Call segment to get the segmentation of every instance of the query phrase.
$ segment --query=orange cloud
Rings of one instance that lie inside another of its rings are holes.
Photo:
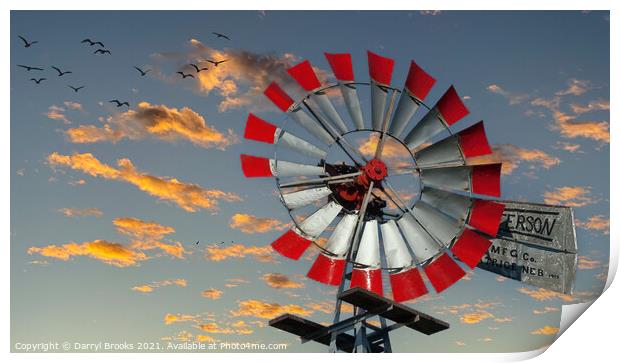
[[[540,310],[536,309],[533,310],[533,314],[536,315],[540,315],[545,314],[551,312],[557,312],[561,310],[559,308],[547,306]]]
[[[590,188],[588,187],[574,186],[576,187],[563,186],[565,187],[559,187],[552,191],[545,192],[543,196],[546,204],[562,205],[572,207],[580,207],[594,203],[594,200],[590,196]]]
[[[554,335],[558,333],[559,332],[559,328],[550,326],[545,326],[542,328],[538,329],[531,332],[530,333],[534,335]]]
[[[461,323],[466,324],[477,324],[484,320],[495,317],[494,316],[494,315],[487,311],[477,311],[475,312],[463,314],[460,318]]]
[[[578,259],[578,268],[582,270],[588,270],[600,268],[603,264],[603,262],[598,260],[591,259],[590,257],[586,256],[579,256]]]
[[[238,302],[238,309],[230,312],[232,316],[238,317],[239,316],[250,316],[260,318],[271,319],[280,315],[287,313],[304,316],[312,315],[312,311],[304,308],[298,305],[290,304],[286,305],[282,305],[275,303],[268,303],[257,300],[246,300]]]
[[[610,110],[610,105],[609,101],[600,100],[596,101],[592,101],[585,105],[574,104],[574,103],[570,105],[572,112],[576,114],[581,114],[594,111],[603,110]]]
[[[212,261],[222,261],[231,258],[244,258],[247,256],[253,256],[259,260],[265,262],[269,262],[274,260],[271,246],[267,245],[262,247],[254,246],[247,246],[237,244],[227,247],[221,247],[212,245],[207,247],[205,258]]]
[[[149,293],[155,290],[154,289],[166,286],[175,285],[181,287],[186,287],[188,282],[184,279],[170,279],[168,280],[164,280],[142,285],[134,286],[131,290],[144,293]]]
[[[219,299],[222,296],[223,292],[223,291],[214,288],[210,288],[201,292],[201,295],[204,297],[215,300],[215,299]]]
[[[137,170],[129,159],[121,159],[117,160],[118,169],[102,163],[90,153],[67,155],[62,155],[55,152],[47,156],[48,163],[53,167],[68,167],[74,170],[78,170],[94,177],[99,177],[112,180],[124,181],[134,185],[143,191],[162,200],[175,203],[181,208],[189,212],[195,212],[201,209],[207,209],[215,212],[218,208],[219,199],[231,202],[242,200],[239,196],[233,193],[229,193],[214,189],[206,189],[194,184],[184,183],[174,178],[153,176]]]
[[[502,174],[510,175],[519,167],[522,162],[526,162],[530,164],[529,168],[530,172],[541,167],[547,169],[556,166],[561,162],[559,158],[552,156],[541,150],[537,149],[529,149],[521,148],[511,144],[501,144],[493,147],[493,153],[491,154],[468,159],[468,163],[473,165],[478,164],[496,163],[501,161],[502,165]]]
[[[233,333],[233,330],[228,328],[224,328],[220,327],[217,323],[214,322],[210,323],[199,324],[197,327],[203,331],[209,333],[229,334]]]
[[[104,214],[103,213],[102,211],[96,208],[62,208],[57,210],[68,217],[78,217],[91,216],[100,217]]]
[[[43,256],[54,258],[66,261],[75,256],[87,256],[91,258],[99,260],[105,263],[119,267],[125,267],[135,265],[139,262],[147,259],[147,257],[143,252],[134,250],[118,243],[101,240],[85,242],[80,244],[74,243],[64,244],[59,246],[55,245],[51,245],[43,247],[31,247],[26,251],[30,254],[39,254]]]
[[[541,288],[535,289],[530,289],[526,287],[522,287],[517,290],[519,292],[525,294],[538,301],[545,301],[549,300],[558,299],[562,300],[566,302],[570,302],[574,300],[571,296],[555,292]]]
[[[153,105],[144,101],[139,103],[136,109],[131,109],[119,114],[110,116],[102,127],[91,125],[83,125],[65,131],[70,141],[75,143],[116,142],[126,138],[132,140],[140,140],[150,136],[169,142],[174,142],[180,140],[186,140],[198,146],[206,148],[217,148],[223,150],[228,146],[239,142],[239,139],[230,128],[227,134],[221,132],[211,126],[207,125],[203,117],[186,106],[180,109],[169,107],[165,105]]]
[[[577,144],[570,143],[566,142],[557,142],[557,146],[556,148],[573,153],[580,152],[581,145]]]
[[[250,234],[257,233],[264,233],[276,230],[280,231],[286,228],[286,225],[277,219],[265,218],[258,217],[248,214],[241,214],[237,213],[232,216],[229,223],[229,226],[234,229],[238,229],[244,233]]]
[[[53,105],[48,108],[48,112],[44,114],[49,118],[49,119],[63,121],[64,124],[71,124],[71,122],[67,117],[65,114],[66,109],[65,108],[54,105]]]
[[[146,250],[159,249],[165,254],[183,259],[186,253],[188,253],[180,242],[165,243],[160,240],[167,235],[175,231],[173,227],[165,226],[152,221],[145,221],[135,218],[124,217],[114,219],[113,223],[119,233],[127,235],[132,238],[132,242],[131,247],[138,250]]]
[[[261,279],[269,286],[277,289],[284,288],[302,288],[305,284],[293,281],[287,276],[283,274],[277,273],[269,273],[263,275]]]
[[[602,215],[596,215],[591,217],[585,221],[576,220],[576,225],[582,228],[589,230],[594,230],[601,231],[604,235],[609,235],[610,224],[610,220]]]
[[[168,325],[175,323],[184,322],[197,322],[199,318],[199,317],[195,315],[185,314],[175,314],[167,313],[164,317],[164,322],[167,326]]]
[[[388,138],[384,143],[382,154],[382,157],[388,166],[394,168],[399,168],[412,167],[413,164],[411,156],[407,148],[390,138]],[[360,140],[358,150],[364,155],[371,158],[374,157],[379,139],[378,134],[374,133],[364,140]],[[423,145],[418,149],[420,149],[429,145]]]
[[[241,284],[245,284],[249,283],[249,281],[244,279],[238,278],[232,278],[230,279],[226,279],[227,283],[224,286],[228,288],[236,287],[240,285]]]
[[[587,92],[591,89],[591,83],[586,80],[571,79],[567,82],[568,86],[566,89],[556,92],[557,97],[558,96],[571,95],[578,96],[583,94]]]

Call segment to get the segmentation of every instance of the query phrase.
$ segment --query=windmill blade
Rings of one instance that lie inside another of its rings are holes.
[[[282,194],[281,200],[290,210],[302,207],[313,203],[326,197],[332,193],[331,189],[327,187],[321,187],[315,188],[306,189],[290,193]]]
[[[476,267],[493,243],[489,240],[470,229],[465,228],[461,235],[451,248],[451,252],[472,269]]]
[[[272,124],[250,113],[247,120],[244,136],[246,139],[273,144],[277,143],[285,146],[302,154],[313,157],[317,157],[323,160],[327,157],[327,152],[312,144],[288,132],[283,130]]]
[[[380,56],[372,52],[368,51],[368,64],[371,81],[371,99],[372,121],[372,127],[374,130],[381,131],[381,127],[383,123],[388,92],[386,87],[390,86],[394,64],[394,60],[392,59]]]
[[[323,248],[328,252],[320,253],[306,276],[318,282],[330,285],[340,285],[346,264],[346,255],[349,249],[355,229],[358,217],[356,213],[351,214],[346,214],[337,225],[334,231]]]
[[[434,136],[443,131],[470,113],[452,85],[444,94],[436,104],[406,136],[404,142],[412,151]]]
[[[390,282],[392,289],[393,301],[400,302],[411,300],[427,294],[428,291],[418,268],[411,268],[399,272],[390,274]]]
[[[397,224],[412,250],[419,263],[423,263],[431,259],[440,252],[442,247],[425,231],[410,213],[405,213],[397,222]]]
[[[390,134],[398,139],[419,107],[421,101],[425,99],[436,81],[434,78],[427,73],[412,60],[410,66],[404,88],[399,100],[390,129]]]
[[[437,241],[446,247],[449,246],[456,236],[460,235],[464,223],[462,223],[447,215],[442,213],[428,204],[422,201],[418,201],[414,206],[412,212],[414,217],[425,230]]]
[[[300,176],[317,176],[326,174],[324,167],[278,160],[242,154],[240,155],[242,170],[245,176],[249,178],[254,177],[268,177],[273,176],[277,177]]]
[[[306,60],[286,70],[296,81],[300,86],[310,93],[310,97],[319,107],[321,111],[328,119],[332,125],[335,125],[341,134],[348,132],[347,127],[327,95],[323,92],[316,92],[321,86],[321,84],[309,61]]]
[[[465,276],[465,271],[446,253],[444,253],[424,267],[424,271],[435,290],[438,294],[443,291]]]
[[[450,189],[471,192],[475,194],[486,195],[496,197],[500,197],[501,192],[500,189],[501,163],[497,164],[492,164],[468,166],[464,166],[437,168],[421,169],[420,176],[423,184],[443,189]]]
[[[378,230],[378,225],[376,220],[371,220],[364,223],[364,228],[355,260],[356,263],[364,266],[354,267],[352,271],[351,282],[350,288],[360,287],[375,293],[379,295],[383,295],[382,279],[380,259],[380,252]]]
[[[310,117],[304,110],[299,107],[293,107],[294,103],[293,99],[285,92],[281,88],[276,82],[272,82],[264,92],[265,96],[271,100],[278,108],[290,116],[310,133],[328,145],[332,144],[334,140],[326,130],[317,122]]]
[[[452,217],[465,223],[478,230],[492,237],[496,236],[500,224],[504,209],[504,204],[482,199],[473,198],[429,187],[424,187],[421,193],[421,200],[431,205],[435,208]]]
[[[342,209],[340,205],[332,201],[322,207],[300,223],[299,228],[294,227],[289,230],[271,244],[272,248],[282,255],[291,259],[298,260],[306,249],[308,248],[312,241],[316,240],[331,223]]]
[[[419,151],[415,155],[417,165],[421,167],[444,164],[457,164],[464,165],[467,158],[484,155],[491,154],[492,152],[485,133],[483,121],[481,121],[457,133]]]
[[[335,76],[338,81],[340,90],[352,121],[356,129],[364,129],[364,123],[359,99],[354,81],[354,76],[352,64],[351,55],[347,53],[335,54],[325,53],[325,55]]]

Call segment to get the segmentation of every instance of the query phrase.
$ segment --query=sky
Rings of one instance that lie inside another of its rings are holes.
[[[480,12],[476,11],[344,11],[340,12],[240,11],[145,12],[15,11],[11,13],[11,350],[19,343],[60,342],[148,343],[193,342],[287,343],[287,352],[323,352],[326,348],[314,343],[300,344],[296,338],[265,325],[270,319],[288,311],[322,323],[330,322],[336,290],[304,277],[317,251],[311,251],[299,261],[291,261],[274,253],[268,245],[288,228],[291,218],[278,200],[273,179],[244,179],[239,163],[239,153],[270,156],[274,147],[243,140],[244,123],[250,111],[280,126],[287,118],[260,94],[271,81],[280,81],[291,94],[301,95],[284,69],[308,58],[324,81],[334,81],[323,52],[351,52],[357,80],[368,82],[366,50],[396,59],[393,84],[401,88],[412,58],[438,80],[427,99],[431,104],[453,83],[472,113],[455,127],[457,131],[482,119],[496,159],[503,162],[502,199],[574,206],[580,257],[573,296],[552,293],[475,268],[465,279],[439,295],[434,292],[408,305],[451,323],[451,329],[430,337],[402,329],[392,333],[392,347],[397,352],[509,352],[533,350],[551,344],[559,325],[561,304],[592,300],[601,293],[606,279],[609,249],[609,13],[597,11]],[[230,60],[183,80],[176,71],[191,72],[188,64],[205,58]],[[111,54],[93,54],[97,47],[80,42],[85,38],[102,42]],[[17,35],[39,42],[26,49]],[[44,71],[27,71],[16,65],[40,67]],[[73,72],[59,77],[52,66]],[[111,100],[127,101],[131,106],[116,107]],[[143,78],[133,66],[151,70]],[[225,33],[230,39],[216,38],[212,32]],[[47,79],[36,85],[31,77]],[[67,86],[84,87],[75,93]]]

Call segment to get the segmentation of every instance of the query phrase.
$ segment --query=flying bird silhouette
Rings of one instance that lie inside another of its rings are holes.
[[[103,49],[99,48],[101,49],[97,49],[94,53],[95,54],[110,54],[111,56],[111,52],[109,50]]]
[[[72,73],[72,71],[64,71],[64,72],[59,69],[58,67],[52,66],[51,68],[55,69],[58,73],[58,76],[63,76],[63,75]]]
[[[28,48],[37,43],[38,43],[38,41],[34,41],[30,42],[23,37],[19,35],[18,36],[24,43],[24,47]]]
[[[141,76],[145,76],[150,70],[151,69],[143,70],[140,68],[136,66],[134,66],[135,69],[139,71]]]
[[[188,78],[186,77],[196,78],[191,74],[186,74],[180,71],[176,72],[176,73],[181,75],[183,79]]]
[[[223,34],[215,32],[212,32],[212,34],[216,35],[217,38],[224,38],[228,40],[232,40],[229,37]]]
[[[207,60],[207,61],[211,63],[216,67],[220,64],[228,61],[230,59],[226,59],[224,60],[219,61]]]
[[[30,80],[34,81],[36,84],[40,84],[41,81],[46,80],[46,78],[38,78],[40,79],[31,78]]]
[[[16,66],[21,67],[27,70],[28,71],[34,70],[43,71],[43,69],[41,68],[28,66],[22,65],[18,65]]]
[[[85,39],[80,42],[83,43],[89,43],[89,46],[98,45],[102,48],[105,48],[105,46],[102,42],[98,41],[94,42],[90,39],[88,38]]]
[[[201,68],[199,68],[199,66],[195,64],[191,63],[190,62],[190,66],[192,66],[196,71],[198,73],[205,70],[209,70],[208,69],[207,67]]]
[[[126,105],[128,107],[130,107],[130,104],[127,102],[120,102],[120,101],[116,99],[108,101],[111,103],[115,103],[117,107],[123,107],[121,106]]]
[[[68,87],[75,91],[77,94],[79,90],[85,87],[85,86],[76,87],[69,85],[68,86]]]

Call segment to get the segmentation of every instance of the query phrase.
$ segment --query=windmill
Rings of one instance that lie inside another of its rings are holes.
[[[275,251],[297,261],[313,242],[320,250],[306,277],[324,284],[339,286],[333,324],[327,327],[288,313],[273,320],[270,325],[301,337],[302,342],[315,341],[329,346],[329,351],[390,352],[389,331],[405,326],[425,334],[433,334],[449,328],[449,324],[402,304],[429,293],[429,285],[439,294],[464,277],[467,269],[476,268],[492,245],[502,222],[505,204],[496,200],[500,197],[501,163],[470,165],[467,159],[492,153],[481,121],[454,133],[453,126],[470,113],[452,85],[430,108],[424,101],[437,81],[413,60],[410,64],[404,87],[400,89],[392,87],[393,60],[368,51],[369,83],[355,81],[351,54],[324,54],[338,83],[322,84],[309,61],[302,62],[288,69],[288,73],[306,94],[296,101],[274,81],[265,90],[263,94],[294,123],[279,127],[253,114],[248,117],[244,135],[246,139],[275,145],[275,157],[269,158],[241,154],[241,165],[245,177],[274,177],[281,200],[294,222],[292,227],[270,245]],[[399,178],[404,178],[404,184],[416,190],[410,195],[403,195],[396,185]],[[343,301],[354,305],[353,317],[341,318]],[[387,273],[392,297],[386,297],[382,282]],[[379,318],[380,327],[368,323],[369,318]],[[416,123],[414,117],[419,109],[424,112]],[[341,104],[332,102],[333,96],[340,96]],[[366,149],[360,148],[360,134]],[[346,122],[341,114],[349,114]]]

